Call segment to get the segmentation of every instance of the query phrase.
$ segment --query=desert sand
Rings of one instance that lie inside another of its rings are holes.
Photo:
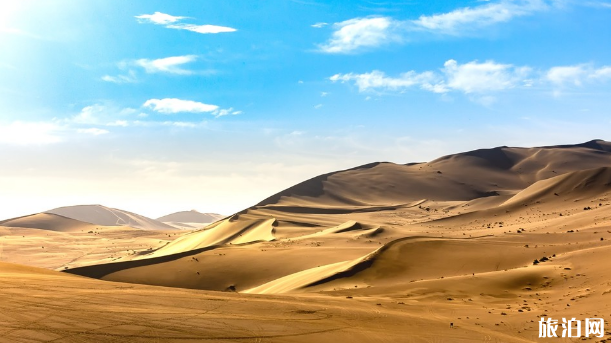
[[[597,140],[581,144],[549,147],[484,149],[442,157],[427,163],[374,163],[312,178],[272,196],[251,207],[192,232],[109,226],[101,229],[109,240],[95,243],[99,249],[133,236],[131,243],[143,246],[112,261],[81,251],[83,263],[64,263],[57,267],[62,273],[9,264],[0,265],[4,308],[20,307],[20,317],[3,319],[7,331],[0,336],[31,341],[54,339],[58,341],[183,341],[191,340],[297,342],[326,341],[389,342],[537,342],[539,317],[611,319],[611,282],[607,262],[611,256],[611,143]],[[17,250],[40,249],[39,240],[48,235],[67,235],[64,242],[56,246],[61,253],[70,254],[70,235],[80,235],[93,225],[48,213],[0,222],[3,246],[2,261],[51,268],[36,261],[44,256],[31,253],[29,260],[13,258]],[[33,230],[26,240],[12,230]],[[37,305],[44,309],[37,318]],[[82,321],[75,317],[80,310]]]

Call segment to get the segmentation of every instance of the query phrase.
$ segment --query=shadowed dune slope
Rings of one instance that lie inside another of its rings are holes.
[[[168,230],[173,229],[173,227],[153,219],[126,211],[107,207],[99,205],[78,205],[74,206],[62,207],[46,211],[46,213],[55,214],[85,222],[98,225],[111,226],[129,226],[146,230]]]

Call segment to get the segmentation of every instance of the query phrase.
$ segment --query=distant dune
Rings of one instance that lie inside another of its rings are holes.
[[[164,230],[173,229],[173,227],[153,219],[126,211],[118,209],[110,208],[100,205],[78,205],[72,206],[62,207],[46,211],[46,213],[55,214],[85,222],[97,225],[112,226],[123,226],[123,225],[146,230]]]
[[[170,214],[158,218],[155,220],[162,222],[174,222],[197,223],[211,223],[221,219],[225,218],[226,216],[214,213],[202,213],[195,210],[191,210],[189,211],[182,211]]]
[[[201,213],[195,210],[189,211],[182,211],[166,215],[156,219],[158,221],[177,228],[186,229],[196,229],[225,218],[226,216],[214,213]]]
[[[61,232],[81,231],[86,230],[88,231],[96,228],[95,225],[69,218],[59,215],[47,213],[40,213],[1,221],[0,222],[0,226],[19,228],[26,228],[46,230]]]

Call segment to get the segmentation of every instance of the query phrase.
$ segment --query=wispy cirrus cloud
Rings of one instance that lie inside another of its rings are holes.
[[[213,34],[222,33],[233,32],[237,31],[237,29],[229,27],[213,25],[204,25],[182,24],[177,24],[173,25],[168,25],[165,27],[172,29],[186,30],[198,33],[205,34]]]
[[[527,84],[532,70],[528,67],[519,67],[508,64],[503,64],[492,61],[488,61],[481,63],[474,61],[460,65],[454,60],[448,60],[444,65],[445,82],[449,89],[461,91],[467,94],[472,93],[486,93],[504,90],[513,88]]]
[[[488,2],[478,6],[461,8],[448,12],[429,15],[423,15],[414,20],[398,20],[386,16],[355,18],[333,24],[332,26],[334,30],[327,42],[318,46],[320,52],[329,53],[352,53],[385,45],[392,43],[405,42],[415,39],[417,35],[423,34],[449,36],[460,36],[478,33],[483,28],[500,23],[508,22],[515,18],[530,15],[554,7],[559,0],[503,0],[498,2]]]
[[[452,35],[461,35],[468,32],[472,32],[481,28],[500,23],[507,22],[517,17],[530,15],[536,12],[548,9],[551,6],[545,0],[526,0],[514,1],[507,0],[473,7],[460,8],[450,12],[431,15],[421,15],[419,19],[410,21],[410,28],[412,29],[428,31],[432,33]]]
[[[125,126],[124,123],[128,123],[124,119],[127,118],[138,113],[136,109],[127,107],[125,108],[104,104],[94,104],[83,108],[82,108],[80,112],[66,121],[71,124],[90,125],[113,126]]]
[[[111,75],[105,75],[100,79],[107,82],[119,84],[130,83],[134,83],[138,82],[138,78],[136,68],[141,68],[148,74],[167,74],[182,75],[205,74],[209,74],[214,72],[213,70],[199,71],[186,69],[183,66],[187,64],[195,62],[199,57],[195,55],[185,55],[183,56],[174,56],[156,59],[150,59],[144,58],[135,60],[121,61],[118,65],[119,69],[128,69],[126,73],[113,76]]]
[[[146,14],[135,16],[139,23],[151,23],[159,25],[166,25],[176,22],[189,17],[175,16],[159,12],[155,12],[154,14]]]
[[[577,65],[552,67],[545,75],[546,79],[555,85],[563,87],[572,85],[577,86],[581,86],[585,83],[592,82],[597,82],[611,80],[611,66],[605,66],[598,68],[593,67],[591,64],[579,64]]]
[[[152,109],[154,111],[165,114],[174,114],[183,112],[192,113],[213,112],[219,109],[219,106],[189,100],[185,100],[174,98],[167,98],[163,99],[148,99],[143,105],[143,107]]]
[[[553,90],[569,87],[581,87],[587,83],[598,84],[611,80],[611,66],[605,66],[596,68],[589,64],[581,64],[570,66],[557,66],[544,70],[536,70],[528,66],[517,66],[489,61],[482,62],[474,61],[462,64],[454,60],[447,60],[443,67],[436,71],[410,71],[394,76],[388,76],[384,72],[376,70],[365,73],[357,73],[335,74],[328,79],[333,82],[350,83],[355,85],[360,92],[403,92],[414,88],[436,93],[459,92],[468,95],[475,95],[471,99],[477,102],[485,104],[491,102],[490,94],[517,88],[529,89],[534,85]]]
[[[202,34],[212,34],[232,32],[238,31],[237,29],[225,26],[209,25],[201,25],[182,23],[180,22],[184,19],[188,19],[190,17],[174,16],[156,11],[154,14],[146,14],[135,16],[135,17],[139,23],[150,23],[158,25],[165,25],[165,28],[191,31]]]
[[[414,86],[440,93],[444,93],[448,91],[447,87],[440,76],[432,72],[428,72],[418,73],[414,71],[410,71],[402,74],[396,77],[392,77],[388,76],[382,71],[375,70],[371,72],[359,74],[353,73],[332,75],[329,79],[334,82],[353,82],[358,88],[360,92],[385,90],[386,91],[400,91]]]
[[[351,53],[364,48],[371,48],[380,46],[395,41],[401,41],[401,36],[399,33],[401,22],[392,19],[388,17],[368,17],[366,18],[356,18],[333,24],[334,31],[328,42],[319,46],[319,51],[327,53]]]
[[[321,28],[326,26],[329,25],[328,23],[324,22],[317,22],[319,23],[312,24],[311,27],[316,28]]]
[[[439,71],[426,71],[422,72],[410,71],[403,73],[396,77],[387,76],[384,72],[376,70],[368,73],[358,74],[351,73],[333,75],[329,79],[334,82],[353,82],[358,88],[360,92],[373,91],[404,91],[411,88],[417,88],[436,93],[447,93],[453,91],[459,91],[465,94],[477,93],[482,94],[505,90],[521,86],[528,86],[532,69],[528,67],[519,67],[508,64],[503,64],[492,61],[480,62],[476,61],[460,64],[454,60],[448,60]]]
[[[181,68],[182,65],[193,62],[198,58],[194,55],[186,55],[184,56],[176,56],[150,60],[152,59],[139,59],[134,62],[137,65],[143,68],[148,73],[167,73],[185,75],[192,74],[193,71]]]
[[[119,75],[113,76],[109,75],[105,75],[101,77],[101,80],[108,82],[120,84],[129,83],[133,83],[137,82],[137,78],[135,73],[133,70],[129,70],[127,74],[125,75]]]
[[[227,109],[222,109],[218,106],[190,100],[186,100],[174,98],[166,98],[164,99],[149,99],[142,105],[144,108],[148,108],[159,113],[166,114],[189,113],[209,113],[217,118],[220,117],[230,115],[237,115],[242,114],[242,111],[235,110],[231,107]]]

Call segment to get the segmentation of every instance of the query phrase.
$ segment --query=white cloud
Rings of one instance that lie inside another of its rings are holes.
[[[414,71],[406,72],[395,78],[386,76],[384,72],[376,70],[368,73],[358,74],[351,73],[347,74],[337,74],[330,77],[330,81],[337,82],[337,81],[344,82],[353,81],[361,92],[372,90],[389,90],[393,91],[405,89],[414,86],[419,86],[424,89],[438,93],[442,93],[447,91],[440,76],[430,72],[418,73]]]
[[[87,128],[85,129],[77,129],[77,132],[80,133],[90,134],[96,136],[106,134],[110,133],[109,132],[108,130],[96,128]]]
[[[334,31],[330,39],[324,44],[319,46],[319,51],[327,53],[352,53],[368,48],[375,48],[389,43],[410,41],[417,33],[427,33],[457,36],[481,32],[481,29],[498,23],[507,22],[517,17],[530,15],[550,8],[561,2],[558,0],[504,0],[494,3],[487,3],[478,6],[460,8],[449,12],[430,15],[423,15],[415,20],[398,20],[388,17],[377,17],[355,18],[333,24]]]
[[[567,83],[571,83],[577,86],[580,86],[583,78],[586,74],[585,65],[578,65],[574,66],[564,66],[554,67],[549,70],[546,76],[549,81],[555,84],[559,85],[563,85]]]
[[[474,61],[461,65],[454,60],[448,60],[444,65],[444,71],[446,78],[447,87],[467,93],[484,93],[492,91],[498,91],[513,88],[521,84],[524,79],[528,76],[531,70],[527,67],[517,67],[507,64],[499,64],[492,61],[488,61],[481,63]]]
[[[106,107],[98,104],[93,105],[84,107],[79,114],[73,117],[71,121],[76,123],[83,124],[100,124],[100,118],[106,111]]]
[[[174,25],[166,25],[167,28],[175,29],[186,30],[203,34],[214,34],[219,33],[234,32],[238,30],[230,27],[219,26],[213,25],[204,25],[182,24],[178,24]]]
[[[455,35],[459,35],[467,31],[471,31],[494,24],[509,21],[516,17],[529,15],[535,12],[543,10],[549,7],[544,0],[533,0],[511,1],[505,1],[472,7],[461,8],[450,12],[426,16],[426,15],[421,16],[418,20],[411,21],[415,29],[425,30],[436,33]]]
[[[167,98],[163,99],[151,99],[146,101],[143,105],[143,107],[151,108],[153,110],[157,112],[167,114],[171,114],[183,112],[197,113],[208,112],[213,112],[219,109],[219,107],[215,105],[204,104],[204,103],[187,100],[183,100],[174,98]]]
[[[237,111],[232,108],[228,108],[230,109],[218,109],[212,112],[213,115],[217,118],[222,116],[231,115],[237,115],[242,114],[242,111]]]
[[[160,12],[156,12],[153,14],[147,14],[135,16],[140,23],[151,23],[160,25],[164,25],[173,23],[188,17],[174,16]]]
[[[398,26],[398,22],[388,17],[369,17],[365,18],[356,18],[333,24],[335,31],[329,41],[325,44],[319,46],[320,51],[328,53],[351,53],[364,48],[368,48],[377,47],[390,42],[401,40],[400,36],[395,32]]]
[[[237,31],[235,28],[212,25],[201,25],[178,23],[180,21],[189,17],[174,16],[158,12],[151,15],[148,14],[137,16],[136,17],[139,23],[151,23],[159,25],[165,25],[166,28],[184,30],[186,30],[203,34],[212,34]]]
[[[127,126],[127,121],[117,118],[124,118],[134,114],[138,111],[132,108],[121,108],[100,104],[94,104],[83,108],[80,113],[65,121],[75,124],[93,125],[116,126]]]
[[[328,23],[324,22],[320,22],[316,23],[312,25],[311,26],[311,27],[316,28],[321,28],[328,25]]]
[[[149,59],[139,59],[135,61],[136,65],[144,68],[147,73],[157,73],[161,72],[185,75],[193,73],[191,71],[180,68],[180,66],[191,62],[195,61],[197,57],[193,55],[186,55],[184,56],[177,56],[158,59],[151,60]]]
[[[7,124],[0,124],[0,143],[15,145],[43,145],[61,142],[62,140],[61,134],[64,129],[55,123],[43,122],[26,122],[17,121]]]
[[[594,71],[594,73],[589,77],[596,79],[600,79],[611,78],[611,66],[605,66]]]
[[[607,79],[611,79],[611,66],[604,66],[598,69],[589,64],[578,64],[580,65],[565,66],[561,66],[550,68],[546,75],[546,79],[553,84],[557,86],[568,86],[566,85],[582,86],[584,82],[600,81],[604,81]]]
[[[395,77],[389,77],[383,72],[375,70],[369,73],[357,74],[352,73],[334,75],[329,79],[334,82],[340,81],[342,82],[353,81],[361,92],[372,90],[382,90],[399,91],[414,87],[436,93],[446,93],[453,90],[465,93],[485,93],[513,88],[525,84],[527,76],[531,73],[531,69],[527,67],[517,67],[507,64],[500,64],[493,61],[488,61],[481,63],[474,61],[462,65],[453,60],[448,60],[440,72],[427,71],[420,73],[412,70]]]
[[[318,104],[314,106],[314,109],[319,109],[323,107],[323,104]]]
[[[387,76],[384,72],[376,70],[368,73],[356,74],[357,73],[337,74],[330,77],[329,81],[342,83],[351,82],[358,88],[359,92],[376,91],[405,91],[411,88],[418,88],[431,92],[444,94],[455,91],[469,95],[469,99],[486,106],[494,104],[498,99],[490,94],[497,92],[518,88],[528,89],[535,85],[550,85],[554,87],[581,86],[585,83],[598,84],[611,80],[611,66],[596,68],[588,64],[583,64],[571,66],[557,66],[544,71],[533,69],[527,66],[517,66],[489,61],[482,62],[474,61],[463,64],[451,59],[444,63],[444,67],[436,71],[426,71],[419,73],[415,71],[409,71],[395,77]],[[553,94],[560,95],[557,88]]]
[[[128,83],[133,83],[137,82],[137,79],[134,71],[130,70],[127,75],[120,75],[114,76],[106,75],[101,78],[103,81],[115,83],[119,84]]]

